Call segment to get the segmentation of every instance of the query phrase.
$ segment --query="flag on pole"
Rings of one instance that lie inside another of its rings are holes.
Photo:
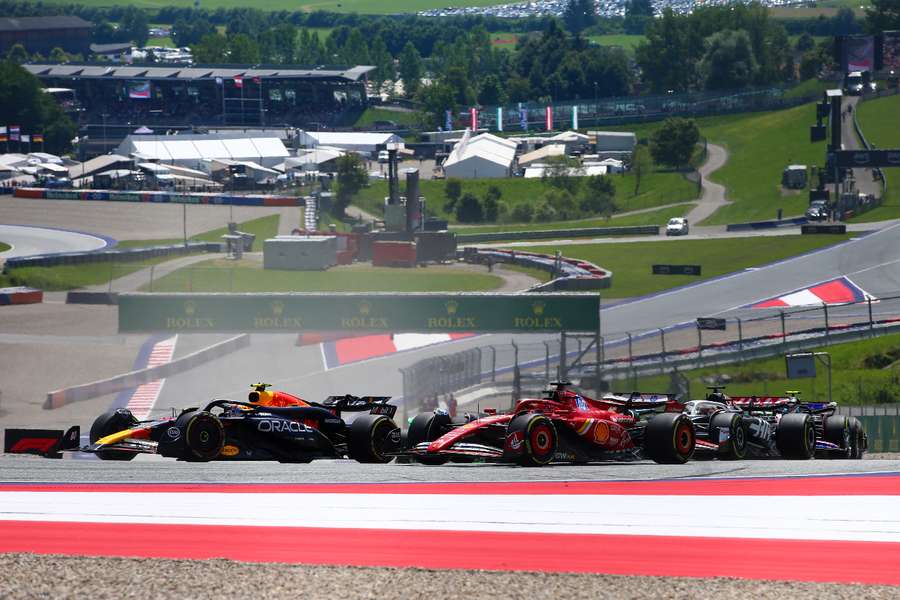
[[[222,84],[223,86],[223,78],[221,77],[216,77],[215,80],[216,84],[221,86]]]
[[[452,111],[450,110],[446,110],[445,113],[445,128],[448,132],[452,130]]]
[[[553,131],[553,120],[552,107],[547,105],[546,110],[546,131]]]
[[[33,134],[31,140],[35,143],[43,143],[44,139],[42,134]]]
[[[528,131],[528,119],[527,110],[520,103],[519,107],[520,119],[520,126],[523,131]]]
[[[240,75],[238,75],[233,77],[234,84],[236,88],[241,88],[242,90],[243,84],[243,77]]]
[[[253,83],[257,84],[257,85],[261,84],[261,78],[259,77],[253,77],[252,79]]]
[[[576,104],[574,107],[573,105],[572,116],[572,129],[577,131],[579,127],[578,126],[578,107]]]
[[[20,141],[20,126],[15,125],[9,127],[10,134],[9,139],[12,141]]]
[[[8,140],[8,130],[6,126],[0,126],[0,142],[7,142]]]
[[[498,106],[497,109],[497,130],[501,132],[503,131],[503,111],[502,107]]]
[[[26,134],[22,134],[21,137],[21,141],[25,143],[30,143],[30,135]]]
[[[471,123],[471,129],[473,132],[477,131],[478,126],[477,109],[473,107],[470,109]]]

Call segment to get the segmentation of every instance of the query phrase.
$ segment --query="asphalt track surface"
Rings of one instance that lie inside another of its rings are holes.
[[[129,462],[112,462],[93,460],[48,460],[30,456],[0,455],[0,483],[48,483],[71,484],[87,482],[102,484],[187,484],[198,483],[223,484],[335,484],[351,482],[365,484],[407,483],[536,482],[560,482],[698,480],[745,477],[802,477],[814,475],[855,475],[900,472],[900,460],[823,460],[801,461],[765,460],[735,462],[695,460],[682,465],[659,465],[649,461],[602,463],[576,466],[556,464],[549,467],[532,469],[500,464],[447,464],[435,467],[415,464],[366,465],[350,460],[320,460],[298,466],[267,462],[230,462],[188,463],[146,455]]]
[[[0,261],[14,257],[50,253],[57,253],[98,250],[107,247],[113,240],[92,234],[52,228],[29,226],[0,224],[0,240],[11,246],[9,250],[0,253]]]

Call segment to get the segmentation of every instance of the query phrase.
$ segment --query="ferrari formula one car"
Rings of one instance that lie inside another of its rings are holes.
[[[649,458],[659,463],[684,463],[692,457],[695,444],[694,426],[689,418],[681,412],[682,406],[667,396],[639,394],[611,395],[595,401],[567,388],[569,382],[558,382],[540,399],[523,399],[506,415],[488,409],[481,415],[470,414],[452,419],[443,409],[417,415],[410,423],[406,438],[406,452],[416,461],[427,464],[441,464],[449,460],[464,462],[480,457],[489,461],[517,463],[526,466],[542,466],[554,461],[581,463],[600,460]]]
[[[790,459],[809,459],[815,456],[826,458],[861,458],[867,449],[867,438],[863,427],[858,419],[836,414],[836,403],[815,403],[799,401],[798,392],[789,391],[785,397],[727,396],[720,387],[712,387],[706,399],[686,402],[684,411],[696,428],[698,451],[715,453],[721,459],[742,459],[748,457],[780,457]]]
[[[80,433],[77,426],[66,432],[40,432],[45,442],[35,442],[35,433],[28,430],[7,430],[6,439],[7,452],[26,452],[54,456],[63,450],[77,450],[94,453],[103,460],[130,460],[140,453],[157,454],[186,461],[237,460],[275,460],[281,462],[304,463],[317,458],[335,458],[348,457],[364,463],[385,463],[391,461],[401,445],[400,430],[393,421],[396,406],[388,404],[389,397],[332,396],[321,403],[310,402],[283,392],[267,390],[269,384],[255,384],[247,402],[217,399],[200,408],[190,408],[171,418],[138,421],[128,409],[109,410],[95,420],[90,431],[90,445],[78,448]],[[342,417],[342,413],[363,413],[347,424]]]

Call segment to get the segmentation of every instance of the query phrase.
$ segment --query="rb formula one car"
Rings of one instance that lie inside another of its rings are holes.
[[[109,410],[95,420],[90,431],[90,445],[78,449],[80,434],[77,425],[66,432],[42,432],[45,443],[35,442],[35,433],[28,430],[7,430],[6,439],[7,452],[26,452],[55,457],[63,450],[77,450],[94,453],[103,460],[130,460],[140,453],[151,453],[182,460],[200,462],[215,460],[273,460],[290,463],[305,463],[317,458],[335,458],[348,457],[364,463],[389,463],[401,446],[400,430],[392,420],[397,406],[387,404],[389,397],[332,396],[321,403],[310,402],[284,392],[268,391],[269,384],[255,384],[247,402],[217,399],[200,408],[188,408],[172,418],[138,421],[128,409]],[[363,413],[348,423],[343,420],[342,413]]]
[[[542,399],[521,399],[512,412],[503,415],[487,408],[482,415],[469,414],[453,419],[443,410],[419,414],[411,421],[406,438],[407,453],[416,461],[426,464],[441,464],[448,461],[467,462],[479,457],[498,462],[513,462],[525,466],[543,466],[555,460],[578,463],[602,460],[649,458],[659,463],[682,464],[691,458],[695,444],[694,425],[681,411],[682,405],[666,396],[634,394],[591,399],[566,388],[569,382],[555,382]]]
[[[748,457],[780,457],[790,459],[809,459],[813,457],[861,459],[867,448],[867,438],[863,427],[858,419],[836,414],[836,403],[815,403],[799,401],[798,392],[790,391],[783,397],[727,396],[721,387],[711,387],[706,399],[686,402],[684,412],[693,422],[697,435],[697,449],[702,452],[712,452],[721,459],[742,459]]]

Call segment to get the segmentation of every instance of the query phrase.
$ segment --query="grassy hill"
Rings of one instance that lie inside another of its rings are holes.
[[[900,95],[863,101],[857,105],[857,118],[861,128],[868,141],[877,148],[900,148]],[[868,222],[887,219],[900,218],[900,168],[887,168],[885,172],[888,184],[888,192],[883,205],[851,220],[855,222]]]
[[[528,247],[529,251],[553,254],[560,248],[567,257],[586,259],[614,272],[612,287],[601,294],[605,298],[628,298],[656,292],[789,257],[845,240],[848,236],[835,235],[811,236],[794,235],[768,239],[773,242],[757,243],[761,238],[745,238],[694,240],[672,240],[649,242],[591,244],[559,246]],[[702,268],[702,277],[651,274],[651,265],[658,263],[668,264],[674,262],[681,264],[699,264]]]
[[[725,166],[711,176],[712,180],[727,186],[727,197],[734,203],[721,209],[702,224],[717,225],[775,218],[778,208],[783,209],[785,216],[802,214],[809,203],[806,190],[783,191],[780,186],[782,170],[789,164],[820,164],[824,162],[825,142],[809,143],[809,128],[815,121],[815,105],[811,103],[780,111],[732,115],[699,119],[698,123],[704,136],[710,141],[724,146],[730,155]]]

